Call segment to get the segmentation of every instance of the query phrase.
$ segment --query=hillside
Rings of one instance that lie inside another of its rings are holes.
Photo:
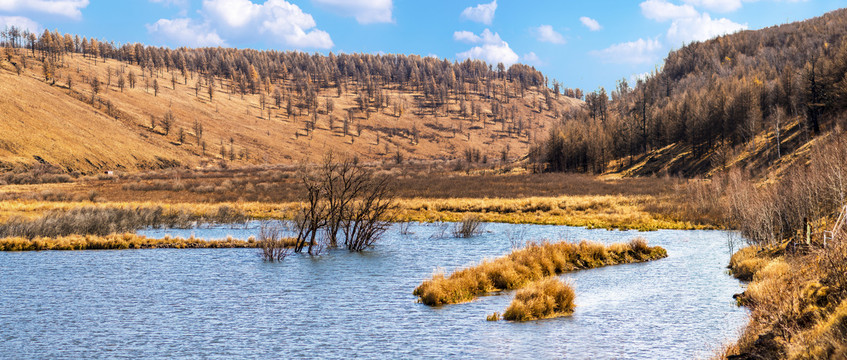
[[[533,153],[535,159],[555,171],[616,172],[631,176],[659,174],[704,175],[736,166],[755,172],[779,173],[800,155],[805,154],[812,144],[847,126],[847,10],[843,8],[809,20],[723,36],[708,41],[691,43],[668,55],[661,70],[639,80],[632,87],[623,79],[611,93],[602,88],[586,95],[586,109],[572,113],[559,123],[552,135],[541,142]]]
[[[15,40],[9,37],[0,55],[0,111],[4,118],[0,125],[0,169],[24,168],[40,162],[57,166],[66,171],[90,173],[119,169],[134,170],[179,166],[194,167],[223,162],[237,164],[291,164],[316,160],[329,150],[355,155],[363,161],[442,160],[464,158],[482,162],[523,156],[536,137],[544,135],[560,113],[580,105],[582,101],[554,93],[539,72],[522,64],[498,69],[476,61],[457,63],[415,56],[311,55],[301,53],[226,49],[162,49],[135,44],[119,46],[47,31],[39,36],[23,33]]]

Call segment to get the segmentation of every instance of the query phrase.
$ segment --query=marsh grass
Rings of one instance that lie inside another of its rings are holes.
[[[503,319],[513,321],[527,321],[551,318],[571,315],[573,313],[575,306],[574,302],[575,294],[573,287],[554,277],[550,277],[543,280],[535,282],[525,288],[518,290],[512,302],[503,315]]]
[[[14,237],[0,239],[0,251],[31,251],[54,250],[110,250],[133,249],[176,248],[180,249],[193,248],[257,248],[261,243],[253,239],[241,240],[230,238],[219,240],[208,240],[193,238],[174,238],[152,239],[134,234],[126,233],[124,234],[112,234],[104,236],[90,235],[74,235],[51,238],[47,237],[26,238]],[[283,239],[288,246],[294,246],[294,239]]]
[[[442,273],[436,273],[430,280],[426,280],[414,290],[413,294],[418,296],[421,303],[432,306],[465,302],[490,292],[518,289],[533,281],[570,271],[593,268],[610,265],[648,261],[667,257],[667,251],[660,247],[649,247],[644,239],[635,239],[626,244],[615,244],[607,246],[599,243],[584,241],[578,243],[554,242],[528,243],[526,247],[512,252],[505,256],[491,260],[485,260],[480,264],[456,271],[447,277]]]
[[[226,205],[219,207],[214,211],[202,215],[189,211],[179,209],[167,209],[160,206],[140,207],[142,206],[112,207],[84,206],[67,209],[52,209],[45,212],[38,218],[29,218],[22,216],[13,216],[0,225],[0,237],[21,237],[30,239],[38,237],[58,237],[76,234],[81,235],[98,235],[102,236],[114,233],[133,231],[147,226],[158,227],[164,226],[171,227],[188,227],[197,222],[242,223],[247,220],[247,216],[242,212]]]

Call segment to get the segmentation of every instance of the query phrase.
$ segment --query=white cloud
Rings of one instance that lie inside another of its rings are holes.
[[[481,37],[469,31],[455,31],[453,37],[455,41],[469,43],[477,43],[481,41]]]
[[[703,13],[702,15],[695,17],[674,20],[667,33],[667,39],[673,45],[695,41],[704,41],[722,35],[728,34],[747,29],[747,24],[739,24],[725,18],[716,19],[712,19],[709,14]]]
[[[604,62],[611,63],[622,63],[641,64],[653,62],[657,60],[658,53],[662,48],[661,42],[657,39],[640,39],[634,41],[616,44],[602,50],[596,51],[592,51],[590,54],[601,58]]]
[[[40,12],[55,15],[63,16],[79,20],[82,16],[81,10],[89,5],[89,0],[0,0],[0,11],[7,12]]]
[[[204,20],[181,18],[169,20],[162,19],[147,27],[150,32],[175,45],[212,46],[224,44],[226,39],[255,39],[260,36],[293,48],[311,48],[328,49],[334,46],[330,36],[327,32],[316,28],[316,22],[312,16],[302,11],[300,7],[283,0],[268,0],[261,4],[256,4],[249,0],[204,0],[200,12]],[[173,0],[153,0],[157,1],[175,1]]]
[[[602,27],[597,20],[584,16],[580,18],[580,22],[590,30],[593,31],[598,31],[602,29]]]
[[[690,5],[676,5],[663,0],[648,0],[641,3],[640,6],[642,13],[646,18],[662,22],[675,19],[695,17],[699,15],[696,9]]]
[[[522,58],[522,62],[533,65],[542,65],[543,63],[541,59],[533,52],[529,52],[529,53],[523,55]]]
[[[159,37],[172,44],[178,46],[202,47],[221,46],[226,44],[214,30],[210,30],[206,24],[195,24],[191,19],[185,18],[177,19],[161,19],[151,25],[147,25],[148,31],[155,36]]]
[[[489,25],[491,24],[494,18],[495,12],[497,8],[497,0],[493,0],[491,3],[481,4],[474,7],[469,7],[463,10],[461,14],[462,17],[469,20],[482,23]]]
[[[39,32],[40,25],[36,22],[28,18],[19,16],[0,16],[0,31],[13,26],[19,29],[23,30],[27,30],[31,32],[35,33]]]
[[[555,31],[551,25],[542,25],[535,29],[537,36],[537,40],[543,42],[547,42],[555,44],[563,44],[566,42],[563,36],[559,33]]]
[[[227,27],[236,29],[245,27],[249,24],[254,23],[262,14],[263,5],[256,4],[248,0],[203,0],[203,10],[206,15],[214,19],[216,23],[223,25]],[[272,2],[269,0],[266,4]]]
[[[661,22],[672,20],[671,26],[667,32],[667,40],[671,46],[677,46],[683,43],[707,40],[714,37],[747,29],[747,24],[739,24],[725,18],[714,19],[707,13],[700,13],[691,5],[715,7],[725,10],[735,9],[741,5],[741,0],[685,0],[686,4],[682,5],[676,5],[664,0],[647,0],[640,4],[643,16]]]
[[[312,0],[313,2],[327,7],[341,14],[353,16],[360,24],[381,23],[388,23],[393,22],[392,16],[393,0]]]
[[[728,12],[732,12],[741,8],[742,6],[742,0],[682,0],[687,4],[703,8],[712,11],[724,13]]]
[[[457,54],[457,58],[462,59],[477,59],[485,61],[490,64],[497,64],[502,62],[504,65],[509,66],[519,61],[519,56],[510,47],[507,42],[503,41],[497,33],[492,33],[489,29],[485,29],[479,36],[468,32],[458,32],[454,33],[454,40],[475,43],[479,43],[480,45],[463,52]]]
[[[282,39],[285,44],[300,48],[322,48],[327,49],[332,47],[333,43],[328,33],[314,28],[316,24],[312,16],[303,12],[298,6],[282,0],[268,0],[260,9],[263,18],[259,30],[261,34],[268,33]]]

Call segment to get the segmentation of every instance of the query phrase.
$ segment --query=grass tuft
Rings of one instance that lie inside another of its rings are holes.
[[[575,307],[574,301],[575,295],[574,289],[569,285],[554,277],[551,277],[532,284],[524,289],[518,290],[512,302],[503,315],[504,320],[517,321],[526,321],[551,318],[571,315]]]

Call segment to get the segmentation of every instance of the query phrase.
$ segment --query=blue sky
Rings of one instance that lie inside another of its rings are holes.
[[[668,51],[682,44],[744,29],[756,29],[817,16],[846,5],[844,0],[644,0],[639,1],[507,0],[482,1],[448,0],[418,1],[402,0],[0,0],[0,28],[13,24],[40,31],[46,28],[122,43],[131,42],[174,47],[185,46],[222,46],[283,50],[296,49],[309,52],[388,53],[414,54],[459,60],[469,57],[508,64],[518,62],[534,65],[551,78],[561,80],[566,86],[593,90],[602,85],[611,89],[619,78],[632,78],[657,68]]]

